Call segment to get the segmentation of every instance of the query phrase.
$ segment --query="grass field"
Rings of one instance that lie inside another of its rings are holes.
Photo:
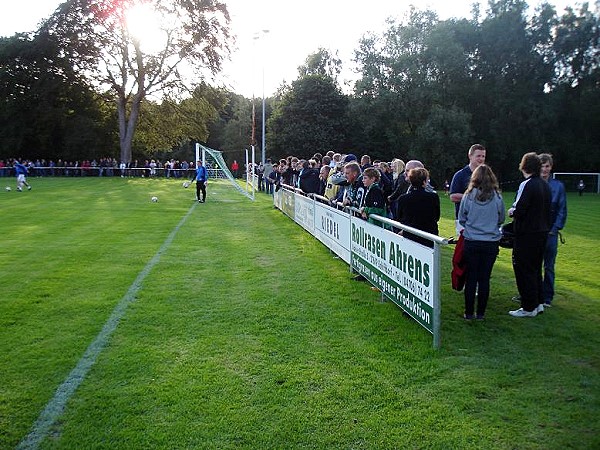
[[[600,291],[597,225],[600,221],[600,196],[569,197],[569,216],[565,232],[566,244],[559,248],[555,305],[539,318],[517,319],[507,316],[516,290],[508,250],[502,250],[493,274],[491,298],[485,323],[462,321],[463,297],[449,288],[451,248],[443,250],[442,349],[432,350],[432,336],[363,283],[351,281],[348,267],[274,207],[262,193],[254,204],[224,184],[210,183],[207,204],[193,203],[193,191],[172,180],[82,178],[78,179],[32,179],[32,192],[0,192],[2,245],[0,256],[0,449],[16,448],[27,436],[63,381],[82,382],[72,394],[58,394],[67,402],[64,411],[50,413],[55,419],[40,449],[280,449],[284,448],[579,449],[600,449]],[[443,197],[442,235],[453,234],[452,205]],[[73,371],[90,345],[98,351],[89,371]]]

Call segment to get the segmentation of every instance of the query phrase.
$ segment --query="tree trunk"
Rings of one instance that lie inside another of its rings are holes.
[[[138,120],[141,103],[141,99],[137,94],[133,99],[129,116],[127,118],[127,109],[126,100],[123,96],[118,99],[117,105],[119,125],[119,137],[121,161],[126,163],[130,163],[132,159],[132,155],[131,148],[134,135]]]

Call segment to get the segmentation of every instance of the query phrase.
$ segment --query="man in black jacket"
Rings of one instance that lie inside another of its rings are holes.
[[[521,300],[521,308],[508,313],[514,317],[533,317],[544,311],[542,292],[542,265],[547,236],[551,226],[551,193],[547,183],[540,176],[541,162],[534,152],[524,154],[519,167],[525,179],[519,187],[515,201],[507,214],[513,218],[515,238],[512,257],[515,276]]]

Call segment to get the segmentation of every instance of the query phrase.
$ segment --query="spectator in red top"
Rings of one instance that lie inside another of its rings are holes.
[[[231,167],[233,174],[234,178],[238,178],[239,165],[237,161],[238,160],[234,160],[231,166]]]

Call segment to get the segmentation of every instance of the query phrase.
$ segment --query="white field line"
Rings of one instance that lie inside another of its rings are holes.
[[[16,449],[37,449],[42,442],[48,435],[51,428],[57,421],[63,413],[67,403],[76,390],[83,381],[100,354],[107,345],[108,341],[126,312],[129,305],[135,300],[145,278],[159,261],[161,256],[169,247],[177,233],[186,221],[198,203],[194,203],[175,228],[171,232],[157,252],[138,275],[124,296],[116,306],[100,332],[88,347],[75,367],[57,389],[53,397],[48,403],[37,419],[30,432],[18,445]]]

